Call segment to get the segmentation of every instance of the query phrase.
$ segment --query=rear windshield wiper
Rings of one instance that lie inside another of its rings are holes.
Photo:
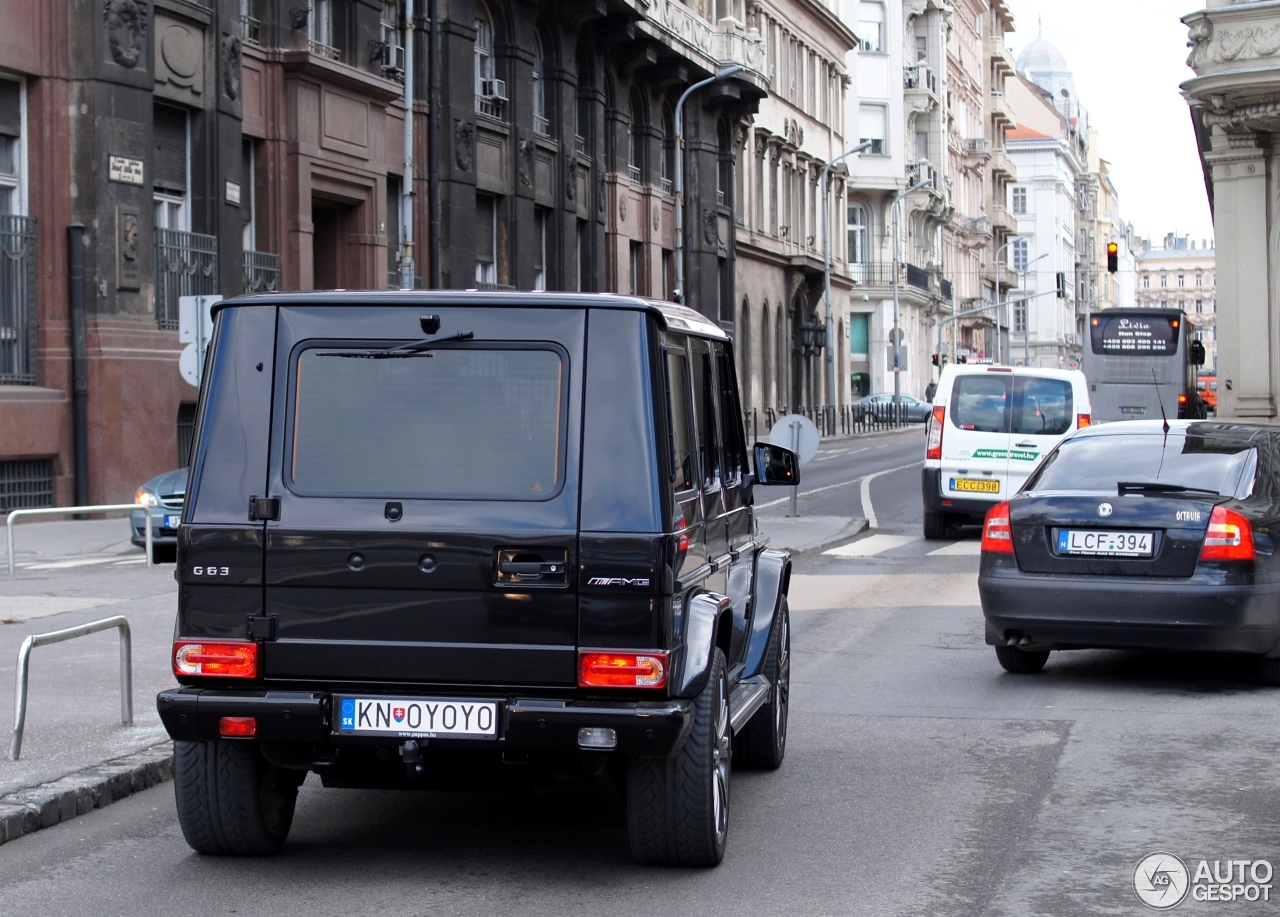
[[[1183,493],[1222,496],[1219,490],[1193,487],[1161,482],[1142,482],[1122,481],[1117,484],[1119,494],[1134,493],[1167,493],[1172,494]]]
[[[381,350],[369,351],[334,351],[319,353],[318,356],[332,356],[350,358],[380,359],[413,357],[422,355],[431,356],[428,350],[440,344],[455,341],[466,341],[474,338],[474,331],[464,331],[446,337],[427,339]]]

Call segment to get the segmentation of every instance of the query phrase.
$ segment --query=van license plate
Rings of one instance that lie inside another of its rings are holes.
[[[344,735],[384,735],[413,738],[459,737],[480,738],[497,738],[498,703],[494,702],[448,699],[428,699],[336,697],[337,716],[334,733]]]
[[[986,480],[979,479],[951,478],[950,482],[952,491],[961,492],[999,493],[1000,487],[999,481],[990,479]]]
[[[1101,531],[1061,529],[1058,533],[1057,545],[1059,553],[1096,556],[1121,556],[1150,557],[1153,552],[1153,535],[1149,532]]]

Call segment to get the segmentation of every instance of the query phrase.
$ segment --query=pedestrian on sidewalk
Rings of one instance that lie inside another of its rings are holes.
[[[931,403],[936,393],[937,387],[937,381],[931,379],[930,383],[926,386],[925,393],[925,400]]]

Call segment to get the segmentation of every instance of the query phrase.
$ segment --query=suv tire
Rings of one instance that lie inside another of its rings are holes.
[[[188,844],[199,853],[215,855],[255,856],[277,853],[282,848],[291,826],[298,789],[306,775],[306,771],[290,771],[268,764],[255,743],[222,741],[196,742],[176,740],[174,750],[174,783],[179,822]]]
[[[771,685],[770,697],[764,706],[756,712],[735,737],[734,756],[740,766],[773,771],[781,766],[785,755],[787,722],[789,709],[790,641],[788,604],[784,595],[779,611],[779,621],[768,649],[763,673]]]
[[[1014,646],[1002,645],[996,645],[994,648],[998,661],[1007,672],[1017,674],[1032,674],[1041,671],[1046,663],[1049,656],[1049,650],[1037,651],[1027,651]]]
[[[939,540],[945,537],[947,518],[946,513],[930,510],[925,510],[923,520],[923,535],[928,540]]]
[[[726,845],[732,744],[728,702],[727,665],[723,651],[715,648],[708,683],[695,700],[692,729],[682,748],[670,758],[632,758],[628,765],[626,798],[631,849],[636,862],[654,865],[715,866],[722,861]]]

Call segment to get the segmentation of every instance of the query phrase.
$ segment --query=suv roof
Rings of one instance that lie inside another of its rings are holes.
[[[666,330],[680,331],[718,340],[728,340],[727,333],[699,312],[682,305],[639,297],[610,294],[545,292],[437,291],[407,290],[393,291],[322,291],[253,294],[222,301],[211,307],[214,314],[226,307],[303,305],[332,307],[418,305],[552,309],[611,309],[646,312],[658,317]]]

